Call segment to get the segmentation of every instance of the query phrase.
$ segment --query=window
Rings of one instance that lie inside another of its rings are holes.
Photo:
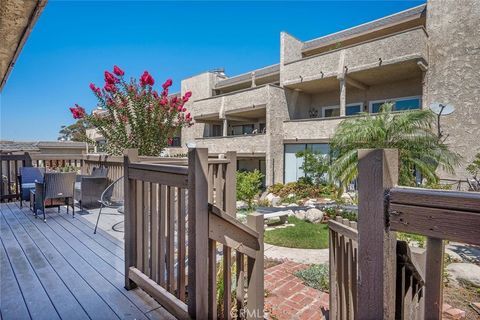
[[[404,98],[396,98],[388,100],[371,101],[370,104],[370,112],[373,113],[377,113],[379,112],[382,105],[387,102],[392,102],[393,104],[393,110],[396,111],[402,111],[407,110],[420,109],[421,105],[421,97],[408,97]]]
[[[223,126],[221,125],[216,124],[212,124],[212,129],[211,136],[214,137],[222,136],[223,134]]]
[[[315,153],[326,154],[330,154],[330,149],[329,144],[323,143],[317,144],[284,144],[284,181],[285,183],[297,181],[300,177],[304,177],[306,175],[300,167],[303,165],[303,158],[297,158],[296,153],[300,151],[309,150]]]
[[[350,116],[359,114],[362,110],[363,104],[359,103],[355,103],[357,104],[350,104],[346,106],[346,116]]]
[[[266,131],[266,123],[260,123],[259,126],[259,133],[265,133]]]
[[[325,107],[322,109],[323,117],[336,117],[340,116],[340,110],[339,106],[334,106],[330,107]]]
[[[254,130],[254,126],[253,124],[250,124],[246,125],[242,125],[232,126],[232,135],[237,135],[252,134],[253,130]]]

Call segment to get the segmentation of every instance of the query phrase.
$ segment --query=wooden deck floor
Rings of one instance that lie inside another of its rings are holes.
[[[21,210],[18,203],[0,203],[0,319],[175,319],[147,294],[139,289],[128,291],[124,289],[124,260],[123,243],[102,230],[94,236],[93,225],[78,214],[74,219],[63,210],[58,214],[56,209],[48,209],[47,222],[33,217],[33,213],[25,206]]]

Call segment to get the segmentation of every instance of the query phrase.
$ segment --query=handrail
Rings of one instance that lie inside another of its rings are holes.
[[[188,167],[184,166],[171,165],[163,164],[143,163],[139,162],[133,162],[130,164],[130,168],[135,169],[151,171],[166,173],[182,175],[188,175]]]
[[[418,188],[402,187],[398,187],[390,189],[388,199],[391,203],[425,207],[459,211],[458,210],[480,213],[480,193],[444,190],[435,190]]]

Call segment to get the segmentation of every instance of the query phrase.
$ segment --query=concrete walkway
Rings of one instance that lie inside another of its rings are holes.
[[[291,248],[276,246],[270,244],[264,243],[264,251],[265,257],[269,259],[280,260],[287,260],[292,261],[303,264],[327,264],[329,257],[329,249],[305,249]]]

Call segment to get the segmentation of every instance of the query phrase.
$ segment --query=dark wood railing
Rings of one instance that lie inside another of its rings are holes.
[[[347,221],[329,221],[330,233],[330,319],[441,319],[444,240],[451,240],[480,246],[480,193],[396,187],[398,180],[398,151],[389,149],[378,149],[374,150],[359,150],[359,171],[358,184],[359,196],[358,231]],[[425,252],[420,254],[413,253],[405,242],[396,240],[396,231],[419,234],[427,237]]]
[[[236,200],[235,185],[236,158],[235,153],[227,153],[226,159],[208,159],[207,149],[189,149],[188,165],[167,165],[141,161],[133,150],[125,159],[124,167],[125,185],[125,249],[126,287],[130,289],[138,286],[145,290],[178,319],[209,319],[241,317],[252,319],[263,319],[263,216],[251,215],[246,226],[235,219],[235,204]],[[222,267],[223,298],[217,302],[217,271]],[[232,273],[235,268],[236,282],[235,299],[231,298],[233,289]],[[234,253],[236,263],[231,262]]]

